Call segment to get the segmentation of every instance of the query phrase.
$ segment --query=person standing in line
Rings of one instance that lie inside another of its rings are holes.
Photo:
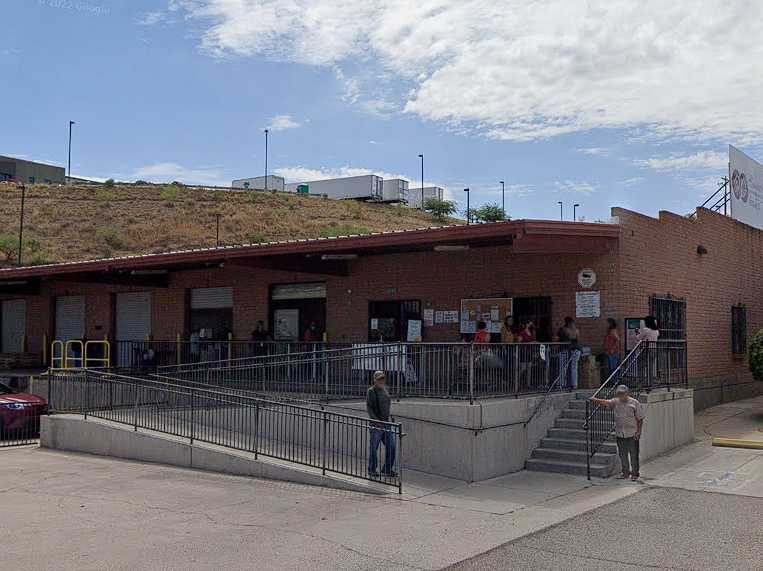
[[[559,353],[559,362],[560,372],[562,373],[561,386],[565,386],[571,390],[576,390],[578,385],[578,365],[581,354],[579,343],[579,333],[574,318],[565,316],[564,325],[558,330],[557,337],[559,342],[567,344]],[[567,366],[569,370],[564,370]],[[569,377],[569,383],[566,382]]]
[[[615,398],[609,399],[601,399],[592,397],[590,400],[594,403],[613,410],[615,422],[615,432],[622,471],[618,479],[626,479],[630,477],[632,481],[636,481],[640,478],[639,449],[644,416],[644,407],[638,400],[630,396],[628,387],[620,384],[616,389]]]
[[[660,334],[655,316],[649,315],[643,319],[644,327],[636,330],[636,339],[644,344],[648,359],[648,375],[647,384],[649,387],[653,386],[656,382],[658,374],[658,348],[657,344]]]
[[[252,355],[258,356],[266,354],[267,350],[266,343],[272,341],[268,331],[265,327],[263,320],[258,320],[254,330],[250,333],[250,340],[253,348]]]
[[[474,337],[474,344],[489,344],[491,339],[490,334],[487,330],[487,324],[481,320],[476,323],[476,333]]]
[[[517,341],[522,345],[518,348],[520,352],[519,357],[519,385],[524,388],[529,388],[531,384],[530,376],[534,354],[537,350],[537,346],[533,347],[523,345],[536,342],[534,324],[532,320],[528,320],[521,325],[521,329],[518,335]]]
[[[611,376],[619,365],[621,358],[621,339],[619,334],[616,320],[612,318],[608,318],[607,321],[608,325],[607,332],[604,342],[604,347],[607,358],[608,372],[608,376]]]
[[[191,362],[198,362],[200,359],[200,351],[201,339],[200,332],[197,328],[190,334],[190,346]]]
[[[384,423],[390,422],[391,399],[386,387],[386,374],[382,371],[376,371],[373,375],[373,384],[367,391],[366,403],[368,416],[372,419],[370,436],[368,474],[372,478],[378,478],[378,451],[380,444],[384,444],[385,450],[384,466],[382,472],[384,476],[394,478],[398,474],[394,471],[396,454],[395,437],[390,426]]]
[[[501,330],[501,343],[506,344],[511,344],[517,342],[517,334],[516,327],[513,316],[506,316],[502,325]]]

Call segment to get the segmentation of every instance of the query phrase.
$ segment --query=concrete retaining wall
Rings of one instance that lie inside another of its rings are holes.
[[[244,476],[250,476],[369,493],[387,493],[389,489],[383,490],[374,486],[330,475],[323,476],[319,471],[270,460],[260,459],[255,460],[252,455],[200,443],[192,445],[180,439],[143,431],[136,432],[128,427],[94,419],[85,420],[79,415],[54,415],[42,417],[40,439],[41,447],[164,464]]]
[[[646,415],[643,427],[640,446],[640,457],[642,462],[685,444],[694,441],[694,389],[676,389],[670,391],[660,390],[640,395],[639,400],[646,405]]]

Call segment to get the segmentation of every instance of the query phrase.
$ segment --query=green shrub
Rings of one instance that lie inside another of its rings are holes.
[[[489,203],[472,210],[472,219],[478,222],[486,223],[503,221],[509,219],[504,210],[498,203]]]
[[[755,380],[759,381],[763,381],[763,329],[760,329],[753,337],[749,347],[749,367]]]
[[[322,228],[320,231],[320,236],[325,238],[332,237],[354,235],[370,234],[372,231],[367,228],[343,224],[335,224]]]
[[[105,243],[110,249],[117,250],[121,250],[126,249],[127,245],[123,237],[119,234],[117,230],[113,228],[99,228],[96,232],[97,237]]]
[[[108,202],[114,199],[114,193],[107,188],[98,188],[95,192],[95,199],[100,202]]]
[[[43,252],[36,252],[27,260],[23,260],[26,265],[34,266],[45,265],[53,263],[53,261],[48,255]]]
[[[6,261],[15,262],[18,257],[18,237],[9,235],[0,235],[0,254],[4,255]],[[23,254],[36,254],[41,253],[41,243],[35,238],[25,238],[23,241]],[[22,262],[26,263],[27,261],[22,255]]]
[[[178,185],[170,185],[164,187],[160,195],[161,199],[171,203],[173,203],[177,200],[178,196]]]
[[[107,188],[111,188],[114,187],[115,183],[114,179],[112,178],[108,178],[104,183],[104,184]]]
[[[453,215],[457,210],[456,204],[452,201],[442,200],[435,198],[429,198],[424,203],[424,210],[432,215],[436,219],[439,221],[444,221],[449,217]]]

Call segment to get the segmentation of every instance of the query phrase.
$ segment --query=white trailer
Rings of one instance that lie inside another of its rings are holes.
[[[325,195],[333,199],[345,199],[382,200],[383,192],[383,179],[376,175],[364,175],[359,176],[285,184],[286,192],[305,192],[312,194]]]
[[[382,199],[384,202],[403,203],[407,201],[408,196],[409,182],[403,179],[383,179],[383,192]]]
[[[248,178],[238,179],[232,181],[232,188],[248,190],[272,190],[284,192],[285,188],[285,182],[283,177],[268,174],[267,181],[265,176],[261,176]]]
[[[409,188],[407,205],[411,208],[421,208],[422,204],[422,193],[424,204],[428,200],[434,198],[438,200],[443,200],[444,194],[444,190],[440,187],[433,186],[423,188],[419,187]]]

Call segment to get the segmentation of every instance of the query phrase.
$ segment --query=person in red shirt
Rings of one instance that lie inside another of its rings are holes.
[[[303,341],[308,343],[321,341],[321,336],[318,330],[316,322],[312,321],[309,326],[305,331],[303,335]]]
[[[608,370],[608,377],[615,371],[619,364],[621,359],[621,341],[617,326],[616,320],[612,318],[607,319],[608,327],[607,334],[604,341],[604,347],[607,358]]]
[[[491,338],[490,334],[487,330],[487,326],[485,322],[480,320],[476,325],[477,330],[474,337],[474,344],[486,344],[490,343]]]

